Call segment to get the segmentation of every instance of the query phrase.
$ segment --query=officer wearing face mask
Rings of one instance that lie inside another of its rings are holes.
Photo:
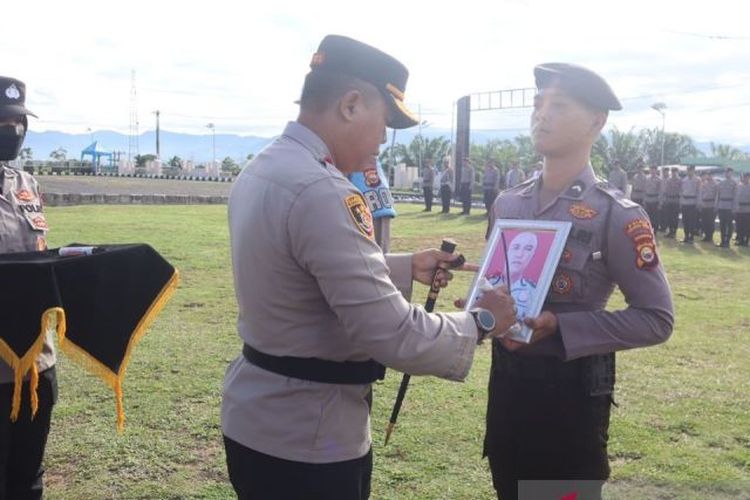
[[[30,404],[22,404],[19,414],[15,420],[10,418],[14,383],[14,372],[5,360],[0,359],[0,498],[42,498],[42,461],[49,428],[52,407],[56,399],[57,387],[55,372],[55,355],[49,332],[42,351],[36,362],[39,375],[38,395],[39,401],[37,412],[32,418]],[[46,249],[47,223],[43,213],[40,191],[37,181],[29,174],[11,167],[8,163],[16,158],[23,144],[28,124],[27,115],[35,116],[25,106],[26,89],[24,83],[13,78],[0,77],[0,253],[23,252]],[[29,379],[23,381],[22,394],[30,394]]]

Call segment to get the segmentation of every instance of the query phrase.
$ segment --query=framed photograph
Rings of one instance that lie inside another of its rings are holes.
[[[569,222],[497,219],[485,248],[479,271],[476,275],[470,289],[466,302],[466,310],[474,307],[484,291],[505,285],[510,291],[516,303],[518,323],[508,331],[511,339],[526,343],[530,341],[532,330],[523,323],[524,318],[539,316],[571,227]]]

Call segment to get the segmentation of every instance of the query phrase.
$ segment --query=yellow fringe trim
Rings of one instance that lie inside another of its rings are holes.
[[[174,273],[162,289],[132,333],[126,351],[125,356],[118,372],[116,373],[73,342],[67,339],[64,332],[58,335],[60,347],[65,353],[92,373],[100,378],[110,386],[115,392],[115,401],[117,416],[117,432],[123,432],[125,419],[123,401],[122,384],[132,351],[145,334],[147,329],[174,293],[179,283],[179,273],[176,269]]]
[[[41,328],[39,334],[30,348],[20,359],[13,350],[0,337],[0,357],[14,370],[14,388],[10,418],[14,423],[17,419],[20,411],[23,377],[31,370],[30,385],[30,397],[33,419],[38,409],[38,371],[36,365],[37,359],[43,349],[45,338],[49,329],[54,326],[57,332],[58,337],[64,336],[66,327],[64,309],[57,307],[53,307],[44,311],[41,316]]]

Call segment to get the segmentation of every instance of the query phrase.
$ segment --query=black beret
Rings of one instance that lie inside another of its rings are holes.
[[[372,84],[382,92],[394,113],[388,126],[395,129],[402,129],[416,125],[418,121],[414,114],[405,106],[404,101],[406,85],[408,78],[408,70],[404,65],[391,56],[371,46],[347,37],[336,35],[328,35],[322,40],[317,51],[313,56],[310,66],[312,71],[326,71],[343,74],[361,79]]]
[[[36,116],[25,107],[26,87],[24,83],[14,78],[0,76],[0,118],[5,118],[13,116],[27,115]]]
[[[535,66],[534,71],[537,88],[540,90],[554,83],[560,87],[577,100],[598,110],[622,110],[622,105],[608,84],[601,76],[590,70],[581,66],[565,63],[546,63]]]

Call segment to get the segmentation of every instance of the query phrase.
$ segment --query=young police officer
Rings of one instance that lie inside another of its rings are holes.
[[[451,255],[435,250],[406,255],[384,256],[373,239],[372,216],[361,194],[344,176],[353,171],[374,167],[388,127],[405,128],[418,123],[403,103],[408,72],[401,63],[377,49],[343,36],[326,36],[315,53],[301,94],[299,119],[246,167],[234,184],[229,201],[229,221],[235,286],[239,309],[238,329],[245,348],[226,372],[222,409],[222,422],[230,480],[241,499],[363,499],[369,497],[372,460],[369,420],[372,382],[384,376],[383,364],[412,374],[429,374],[460,381],[467,375],[478,338],[506,331],[514,322],[513,300],[503,290],[483,295],[478,311],[431,314],[406,302],[395,283],[408,290],[413,278],[428,284],[437,265],[452,259]]]
[[[673,309],[670,289],[657,253],[653,230],[644,209],[624,197],[622,192],[597,179],[589,162],[591,148],[605,124],[609,110],[619,110],[622,106],[608,85],[597,73],[571,64],[551,63],[537,66],[534,71],[538,90],[530,123],[535,147],[544,157],[543,175],[500,194],[494,205],[492,219],[501,218],[571,221],[573,225],[541,315],[526,322],[535,331],[529,345],[505,339],[493,341],[493,359],[489,390],[485,452],[489,457],[494,486],[503,500],[515,499],[521,480],[592,480],[575,488],[584,498],[597,497],[609,473],[607,450],[609,416],[614,386],[614,351],[661,343],[670,336],[673,324]],[[628,308],[614,312],[604,310],[615,285],[624,293]],[[523,482],[521,489],[535,499],[533,485]],[[568,489],[542,498],[558,498],[572,490]]]
[[[14,423],[10,418],[15,373],[5,361],[0,360],[0,499],[13,499],[42,498],[43,476],[42,460],[49,430],[52,407],[56,399],[57,385],[55,370],[56,357],[49,333],[37,362],[39,385],[37,391],[39,401],[37,413],[32,419],[29,401],[22,401],[20,414]],[[36,180],[29,174],[10,167],[7,162],[16,158],[22,146],[28,126],[28,115],[34,116],[25,106],[26,89],[24,83],[12,78],[0,77],[0,253],[25,252],[45,249],[47,225],[42,209],[41,195]],[[29,381],[23,383],[22,394],[30,394]]]

